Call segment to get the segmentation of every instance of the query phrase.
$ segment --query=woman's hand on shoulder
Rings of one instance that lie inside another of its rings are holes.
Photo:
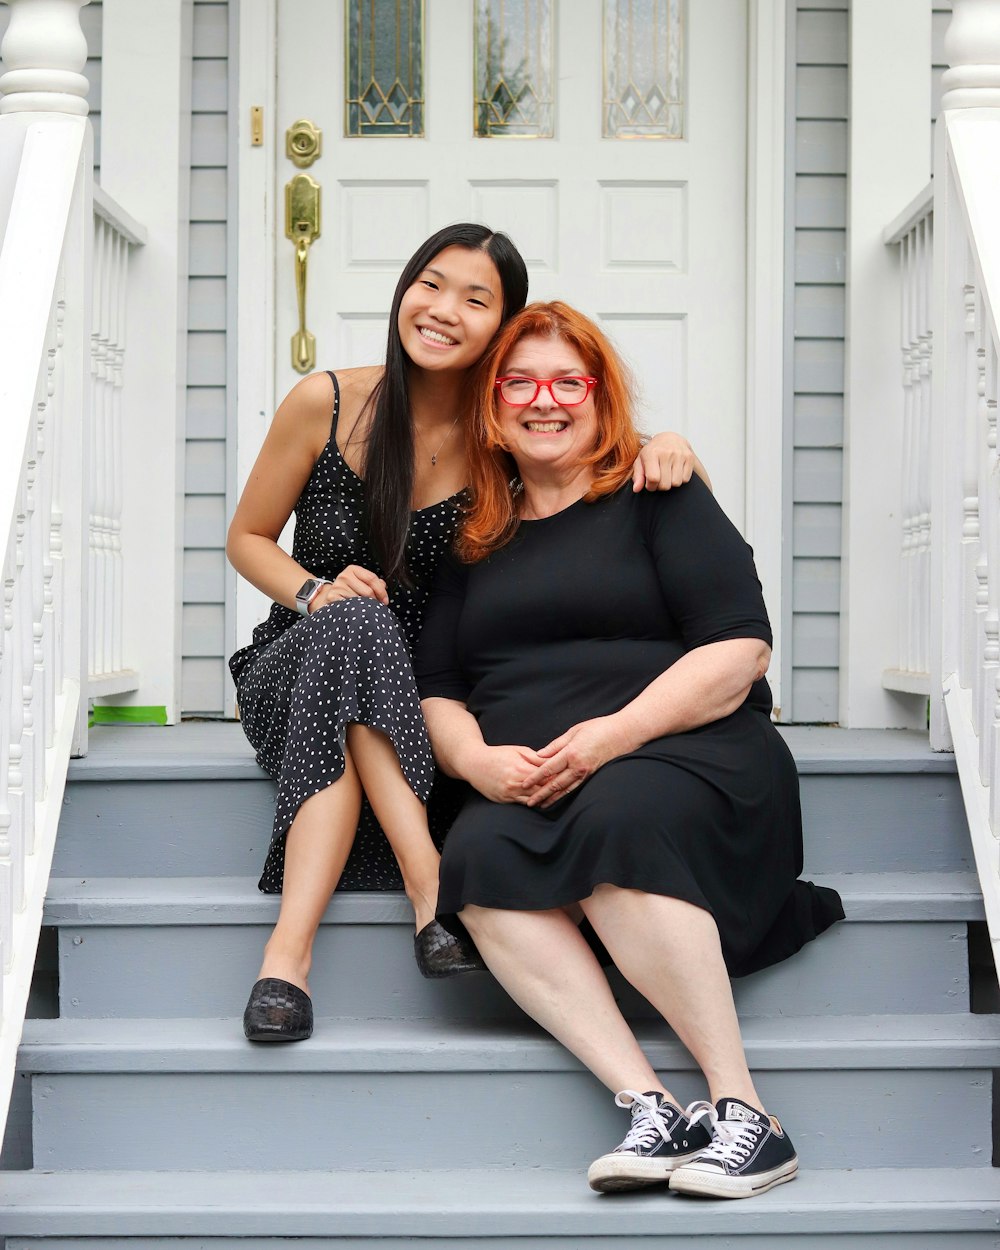
[[[695,472],[711,490],[711,483],[704,468],[687,439],[673,431],[655,435],[642,447],[632,470],[633,492],[667,490],[685,484]]]
[[[605,716],[578,723],[538,752],[544,762],[528,779],[528,806],[546,808],[576,789],[604,764],[634,748],[633,744],[627,741],[622,728],[615,716]]]
[[[462,771],[464,778],[480,793],[489,800],[499,803],[526,803],[528,799],[527,780],[543,762],[540,754],[527,747],[513,745],[493,746],[483,744],[466,763]]]

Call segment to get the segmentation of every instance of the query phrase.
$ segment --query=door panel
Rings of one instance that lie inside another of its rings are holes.
[[[602,139],[602,0],[563,0],[555,6],[555,134],[554,138],[473,137],[474,4],[467,0],[425,0],[424,137],[344,137],[345,33],[343,4],[320,0],[281,0],[278,10],[278,150],[284,151],[284,128],[305,117],[323,130],[323,154],[308,171],[323,186],[323,233],[311,250],[306,324],[317,338],[317,368],[344,367],[383,359],[389,303],[401,267],[424,238],[449,221],[476,220],[509,233],[529,263],[530,299],[565,299],[601,322],[635,370],[641,397],[641,422],[646,431],[674,428],[688,435],[710,469],[721,502],[738,526],[744,522],[746,0],[688,0],[685,15],[686,72],[685,139]],[[289,343],[297,324],[292,244],[279,236],[276,281],[278,296],[276,375],[279,394],[294,385]],[[284,206],[283,185],[296,171],[290,160],[278,160],[278,203]]]

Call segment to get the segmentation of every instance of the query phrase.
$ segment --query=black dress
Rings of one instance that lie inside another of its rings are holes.
[[[465,791],[445,777],[435,783],[433,762],[413,675],[411,653],[420,630],[425,603],[440,560],[455,535],[459,495],[412,514],[406,554],[414,586],[390,586],[390,608],[368,598],[351,598],[323,607],[305,618],[275,602],[266,621],[255,629],[252,644],[235,653],[228,662],[236,687],[242,725],[263,769],[278,782],[272,841],[258,886],[264,893],[282,891],[286,834],[301,803],[343,776],[346,724],[361,723],[385,732],[393,742],[405,777],[419,799],[427,804],[432,838],[439,846]],[[347,565],[354,564],[382,574],[363,525],[365,483],[348,467],[335,442],[340,391],[333,373],[334,399],[331,432],[295,507],[293,558],[313,574],[333,580]],[[338,888],[348,890],[398,889],[402,884],[395,858],[365,797],[354,844]]]
[[[705,486],[696,479],[666,493],[634,495],[630,486],[590,505],[582,500],[548,519],[521,523],[513,541],[481,563],[467,567],[450,558],[439,575],[418,650],[417,670],[421,696],[458,699],[476,716],[487,743],[542,747],[578,722],[618,711],[687,651],[709,643],[746,637],[772,641],[751,552]],[[442,860],[439,917],[450,926],[465,903],[505,909],[542,910],[585,899],[600,882],[676,897],[711,911],[717,922],[729,971],[740,976],[785,958],[844,915],[838,894],[797,879],[802,869],[802,837],[797,774],[793,759],[770,719],[770,690],[761,679],[738,711],[695,730],[661,737],[601,767],[585,784],[545,811],[489,801],[473,792],[449,833]]]

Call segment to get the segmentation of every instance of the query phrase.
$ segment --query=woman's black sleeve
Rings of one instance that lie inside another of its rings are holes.
[[[416,650],[414,667],[421,699],[439,697],[465,702],[470,691],[470,685],[461,670],[458,657],[458,631],[465,599],[468,566],[462,564],[450,552],[441,560],[425,613],[424,622]]]
[[[760,639],[771,646],[772,634],[751,549],[733,525],[709,490],[697,477],[668,492],[647,493],[638,501],[644,510],[644,539],[655,564],[662,592],[688,650],[720,641],[744,638]]]

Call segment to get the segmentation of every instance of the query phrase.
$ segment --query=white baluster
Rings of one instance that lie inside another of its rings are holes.
[[[5,693],[9,728],[8,751],[8,804],[10,812],[10,863],[7,873],[10,893],[6,900],[0,922],[12,927],[14,906],[19,905],[24,887],[17,882],[16,865],[22,864],[28,835],[26,825],[30,817],[27,808],[22,767],[22,748],[24,705],[22,695],[22,653],[18,615],[14,601],[19,572],[16,536],[12,536],[13,542],[6,564],[4,583],[4,626],[7,652],[9,656],[8,683]],[[13,957],[11,930],[1,935],[8,961]]]
[[[966,385],[958,432],[962,447],[962,587],[962,598],[959,608],[962,624],[959,681],[966,690],[972,688],[977,661],[979,630],[975,611],[977,600],[977,584],[976,567],[979,557],[980,522],[979,517],[977,442],[975,432],[975,397],[978,380],[978,369],[975,337],[977,296],[974,283],[970,280],[963,287],[964,329],[966,349]]]
[[[93,383],[92,434],[89,452],[90,470],[89,541],[89,572],[88,667],[90,675],[98,675],[105,672],[101,646],[102,566],[102,469],[104,434],[103,422],[104,396],[107,384],[107,346],[104,328],[104,288],[106,283],[105,256],[109,232],[105,222],[99,218],[94,225],[93,297],[92,316],[91,353]]]
[[[2,565],[3,599],[0,614],[0,967],[5,972],[9,971],[13,960],[13,913],[14,897],[13,868],[13,843],[19,828],[13,824],[14,817],[9,790],[12,780],[10,769],[10,751],[14,705],[13,693],[18,660],[13,633],[13,614],[11,610],[13,575],[9,553],[5,553]],[[8,580],[12,585],[8,595]]]
[[[980,680],[980,701],[977,709],[979,738],[979,763],[980,781],[985,786],[990,785],[993,750],[992,728],[995,720],[994,708],[997,676],[1000,671],[1000,622],[995,608],[990,607],[984,616],[984,642]]]
[[[64,601],[63,524],[62,502],[58,485],[61,480],[62,448],[62,420],[64,408],[63,371],[63,355],[66,309],[64,276],[61,272],[55,310],[55,351],[53,379],[51,438],[52,458],[51,468],[52,506],[49,521],[49,548],[52,567],[52,603],[62,605]],[[64,678],[64,648],[57,643],[53,630],[54,661],[53,666],[53,684],[55,690],[62,690]]]
[[[930,636],[931,489],[931,419],[933,358],[931,320],[933,244],[933,216],[927,216],[922,223],[924,243],[922,253],[918,331],[919,407],[917,498],[919,513],[918,602],[919,642],[916,660],[916,668],[922,672],[930,672]]]
[[[124,581],[121,533],[121,516],[123,500],[122,463],[123,441],[122,414],[121,410],[126,327],[125,304],[128,278],[129,244],[119,233],[116,237],[116,275],[112,308],[114,319],[110,435],[108,454],[110,485],[110,503],[111,601],[109,619],[112,671],[120,671],[125,667],[123,647]]]

